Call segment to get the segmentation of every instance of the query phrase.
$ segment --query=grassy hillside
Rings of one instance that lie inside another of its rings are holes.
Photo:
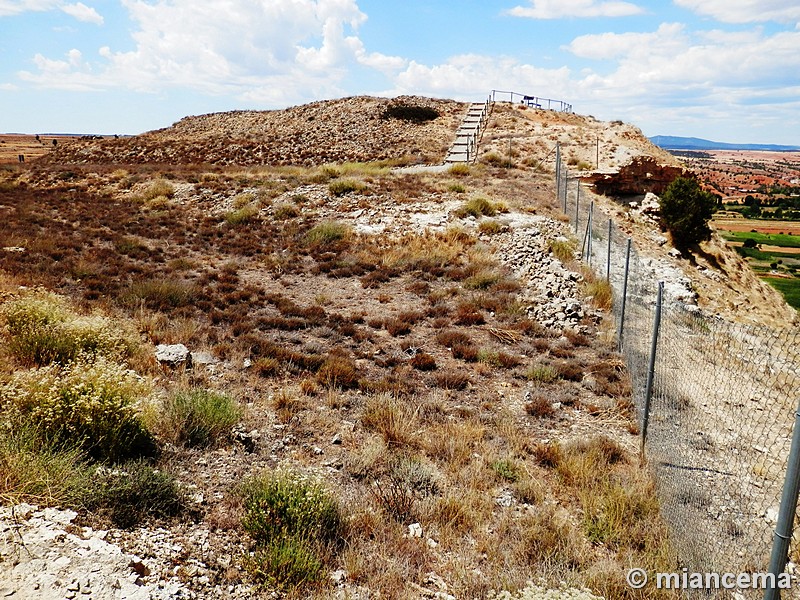
[[[632,590],[624,581],[630,565],[668,572],[674,565],[649,472],[640,465],[629,378],[614,348],[603,285],[574,262],[555,203],[551,175],[541,160],[527,160],[521,149],[540,146],[535,135],[504,152],[502,128],[487,132],[487,159],[476,165],[423,174],[391,170],[385,161],[283,166],[124,163],[124,154],[93,163],[73,148],[37,164],[4,168],[0,185],[3,225],[0,375],[3,412],[14,427],[0,430],[0,500],[75,507],[85,523],[112,529],[120,544],[149,557],[143,582],[180,581],[202,596],[233,587],[251,597],[331,597],[332,589],[402,598],[442,591],[460,598],[485,597],[492,591],[517,591],[541,577],[546,587],[586,587],[607,598],[660,598],[658,590]],[[583,316],[551,328],[531,317],[530,306],[541,301],[527,274],[512,269],[504,254],[520,239],[532,240],[575,281]],[[163,530],[186,550],[179,560],[147,555],[143,540]],[[194,352],[193,364],[166,365],[154,359],[155,345],[179,343]],[[528,117],[509,109],[497,113],[504,119]]]

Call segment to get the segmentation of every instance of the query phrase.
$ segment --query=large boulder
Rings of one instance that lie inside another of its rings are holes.
[[[155,351],[156,358],[160,363],[175,367],[180,365],[191,366],[192,358],[191,354],[188,349],[184,344],[158,344]]]

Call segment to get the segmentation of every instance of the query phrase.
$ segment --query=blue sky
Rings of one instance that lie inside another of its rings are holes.
[[[463,0],[453,2],[431,0],[161,0],[0,0],[0,132],[133,134],[168,126],[184,116],[238,109],[272,109],[345,96],[415,94],[468,101],[484,99],[493,88],[565,100],[579,113],[634,123],[647,134],[694,136],[730,142],[755,142],[800,145],[800,7],[796,0]]]

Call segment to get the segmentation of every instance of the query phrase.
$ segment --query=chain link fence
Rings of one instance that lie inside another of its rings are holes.
[[[692,305],[685,278],[665,261],[644,257],[609,217],[592,205],[591,194],[567,174],[563,163],[557,167],[557,197],[573,228],[582,261],[589,263],[598,277],[607,278],[614,292],[613,312],[621,351],[631,376],[634,402],[642,419],[647,401],[648,374],[653,372],[644,453],[655,475],[663,515],[671,531],[671,542],[679,558],[679,566],[691,573],[762,573],[768,570],[800,390],[800,332],[796,327],[779,330],[731,322],[704,314]],[[654,346],[654,326],[660,281],[665,287],[656,342]],[[800,546],[792,541],[789,556],[791,563],[800,559]],[[752,591],[746,597],[761,598],[763,591]],[[800,597],[800,591],[784,593],[782,597]]]

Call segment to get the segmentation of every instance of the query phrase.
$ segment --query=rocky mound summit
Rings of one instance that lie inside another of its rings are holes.
[[[283,110],[261,111],[236,111],[186,117],[170,127],[123,139],[77,140],[64,144],[47,157],[53,162],[134,164],[151,163],[232,165],[248,166],[265,165],[292,165],[309,166],[335,162],[357,162],[396,159],[409,162],[442,162],[467,105],[454,101],[402,95],[396,98],[355,97],[312,103]],[[427,121],[391,116],[386,110],[399,105],[435,110],[439,116]]]

